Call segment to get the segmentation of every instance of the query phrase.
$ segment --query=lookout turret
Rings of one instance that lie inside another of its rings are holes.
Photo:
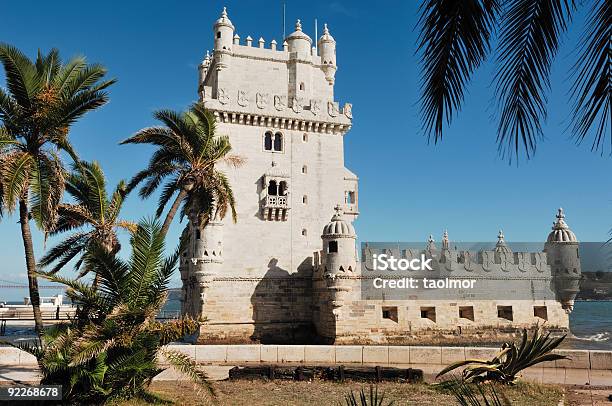
[[[323,35],[319,38],[318,43],[319,54],[321,58],[321,66],[326,78],[330,85],[334,84],[336,69],[337,71],[336,60],[336,42],[329,32],[327,24],[325,24],[324,27]]]
[[[214,50],[217,62],[217,69],[220,70],[228,66],[231,55],[232,47],[234,36],[234,27],[231,21],[228,17],[226,8],[224,7],[220,17],[213,26],[214,36]]]
[[[579,291],[581,277],[581,269],[579,253],[579,244],[575,235],[565,221],[565,217],[563,209],[559,208],[556,217],[556,221],[553,223],[552,230],[549,234],[544,249],[547,255],[553,278],[553,283],[557,297],[565,311],[569,314],[573,309],[574,301]]]

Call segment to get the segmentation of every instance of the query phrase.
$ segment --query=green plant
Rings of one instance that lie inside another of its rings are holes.
[[[448,381],[442,382],[439,386],[441,389],[450,391],[455,397],[458,403],[462,406],[507,406],[511,404],[501,391],[501,398],[495,388],[495,384],[491,382],[487,384],[468,384],[464,379],[454,379]]]
[[[55,264],[49,272],[56,273],[74,258],[79,257],[75,265],[75,270],[79,270],[85,259],[85,255],[95,247],[99,247],[107,253],[114,254],[120,250],[120,244],[117,235],[117,229],[134,231],[137,224],[121,219],[119,215],[127,192],[125,182],[120,181],[110,197],[106,193],[106,180],[102,170],[97,162],[81,162],[73,165],[73,171],[66,178],[66,190],[76,203],[72,204],[65,203],[58,206],[58,221],[50,235],[54,235],[71,231],[77,231],[46,252],[39,262],[40,267],[46,267]],[[90,270],[85,268],[78,276],[83,277]]]
[[[56,48],[44,55],[39,52],[34,62],[15,47],[0,43],[0,61],[5,69],[7,89],[0,89],[0,180],[2,195],[0,202],[4,210],[10,213],[18,210],[26,263],[30,295],[37,334],[41,334],[43,329],[35,259],[30,223],[31,218],[45,234],[54,228],[57,218],[57,209],[64,191],[64,168],[59,153],[64,152],[74,160],[78,159],[68,137],[70,126],[87,113],[105,104],[108,98],[105,91],[115,80],[102,81],[107,71],[100,65],[88,65],[83,57],[74,58],[63,65]]]
[[[165,345],[197,330],[199,323],[188,317],[165,322],[154,319],[166,300],[168,281],[177,263],[178,253],[163,259],[164,239],[158,223],[151,221],[141,221],[131,239],[132,255],[127,262],[117,258],[99,247],[86,257],[87,266],[100,277],[99,286],[97,290],[79,280],[68,279],[52,274],[42,274],[47,279],[68,286],[67,294],[81,309],[70,323],[48,329],[42,336],[43,345],[18,345],[22,349],[28,351],[37,357],[42,376],[41,384],[62,385],[64,400],[69,403],[88,404],[98,404],[120,399],[139,398],[148,401],[155,398],[147,389],[153,378],[163,370],[166,363],[190,377],[201,386],[210,390],[203,373],[190,358],[179,352],[166,349]]]
[[[196,103],[187,112],[181,113],[168,110],[156,111],[155,116],[165,126],[150,127],[141,130],[131,137],[125,140],[120,144],[151,144],[158,147],[149,161],[148,167],[135,175],[128,185],[128,191],[145,181],[139,192],[141,198],[147,198],[165,181],[159,200],[156,215],[160,216],[171,199],[176,195],[162,226],[162,234],[166,234],[173,219],[182,204],[181,217],[193,213],[202,225],[215,216],[224,217],[227,211],[231,210],[232,218],[236,222],[235,201],[230,184],[224,173],[215,168],[216,164],[223,162],[235,167],[242,164],[243,158],[231,154],[231,145],[227,136],[216,135],[215,117],[200,104]]]
[[[520,371],[542,362],[569,358],[552,352],[564,339],[566,335],[556,338],[551,338],[549,333],[543,335],[541,329],[538,327],[533,330],[532,336],[529,337],[527,331],[523,330],[521,342],[518,346],[514,342],[503,344],[500,352],[492,360],[469,359],[451,364],[438,373],[437,378],[460,367],[466,366],[462,373],[462,378],[468,382],[493,381],[505,384],[514,384]]]
[[[349,394],[345,395],[345,404],[348,406],[382,406],[384,405],[389,406],[393,405],[394,402],[384,403],[384,392],[379,394],[378,387],[370,386],[368,395],[363,388],[361,388],[357,398],[352,390]]]

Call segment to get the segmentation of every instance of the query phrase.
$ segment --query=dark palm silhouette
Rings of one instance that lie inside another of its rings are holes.
[[[535,153],[537,141],[542,138],[542,125],[546,117],[547,92],[550,87],[550,70],[559,48],[560,39],[581,3],[570,0],[427,0],[421,7],[419,48],[423,66],[421,107],[424,129],[429,139],[436,143],[442,139],[444,124],[448,125],[463,103],[465,87],[474,72],[489,55],[492,35],[499,29],[495,91],[499,112],[497,139],[500,155],[505,159],[518,161],[523,153],[528,160]],[[573,103],[570,130],[578,143],[589,137],[593,136],[592,149],[605,151],[607,138],[612,148],[612,0],[598,0],[592,3],[584,2],[591,7],[578,56],[572,71],[574,81],[570,91]]]

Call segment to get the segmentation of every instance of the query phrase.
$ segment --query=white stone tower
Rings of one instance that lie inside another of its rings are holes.
[[[313,252],[319,249],[321,242],[320,233],[338,204],[348,220],[354,220],[358,214],[357,177],[344,166],[344,137],[352,124],[352,107],[347,103],[342,108],[334,98],[334,82],[336,68],[335,42],[327,28],[321,36],[319,54],[312,46],[312,39],[303,31],[299,19],[293,33],[284,39],[282,48],[273,39],[267,48],[265,39],[252,34],[258,41],[254,45],[251,35],[239,35],[225,8],[213,27],[214,51],[200,64],[198,90],[200,100],[217,118],[217,133],[229,136],[233,153],[244,158],[245,163],[241,168],[219,167],[227,175],[237,202],[237,223],[225,218],[200,231],[192,226],[189,237],[193,244],[182,260],[181,274],[187,286],[195,286],[190,294],[185,288],[185,309],[194,309],[207,319],[200,336],[201,342],[296,339],[312,331],[312,286]],[[222,255],[212,256],[212,247],[223,245]],[[222,233],[207,228],[223,229]]]
[[[553,283],[558,300],[566,312],[570,313],[573,309],[575,298],[580,289],[581,271],[581,267],[579,255],[579,243],[575,235],[565,221],[565,216],[562,208],[559,208],[556,217],[556,221],[553,223],[552,230],[548,235],[544,250],[547,255],[553,278]]]

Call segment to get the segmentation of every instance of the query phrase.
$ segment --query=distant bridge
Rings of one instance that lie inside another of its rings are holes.
[[[0,289],[4,288],[5,289],[27,289],[30,287],[26,284],[18,283],[18,282],[0,279]],[[67,287],[60,285],[38,285],[39,289],[50,289],[65,290]]]

